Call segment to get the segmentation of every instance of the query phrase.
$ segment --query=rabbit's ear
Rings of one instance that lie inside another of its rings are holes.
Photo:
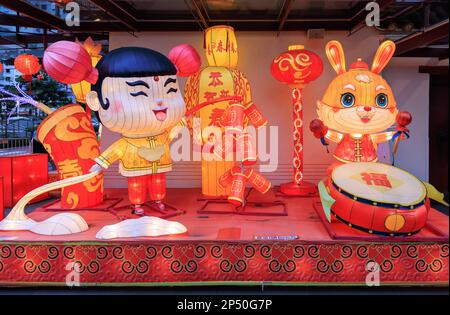
[[[344,52],[342,46],[339,41],[334,40],[329,42],[328,42],[325,49],[326,53],[326,54],[331,65],[333,67],[337,74],[341,74],[345,72],[346,72],[346,66]]]
[[[375,55],[372,65],[371,71],[374,73],[379,74],[385,67],[393,56],[396,47],[394,42],[390,40],[385,40],[379,47]]]

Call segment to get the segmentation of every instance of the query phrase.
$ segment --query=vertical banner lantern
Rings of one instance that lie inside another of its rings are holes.
[[[244,110],[253,110],[251,99],[250,83],[242,72],[236,69],[238,57],[237,45],[233,28],[228,26],[215,26],[205,30],[204,45],[205,52],[209,65],[187,79],[185,90],[185,100],[188,111],[197,105],[204,102],[212,102],[214,105],[204,107],[195,113],[195,117],[201,119],[201,126],[198,126],[202,131],[209,126],[221,126],[221,119],[227,108],[231,105],[229,100],[225,101],[220,101],[221,98],[233,97],[238,97],[242,104],[247,104]],[[234,166],[234,162],[222,160],[214,161],[208,161],[202,160],[202,193],[206,196],[224,196],[229,195],[230,189],[222,187],[219,183],[219,178],[230,169]],[[208,134],[202,133],[203,139],[199,139],[203,145],[208,141]],[[241,123],[244,128],[249,121],[247,114]],[[253,115],[251,116],[255,121],[259,118]]]
[[[303,113],[302,90],[304,85],[316,79],[321,75],[323,68],[323,64],[321,58],[316,54],[306,49],[301,45],[293,45],[288,47],[288,51],[284,52],[274,59],[271,65],[271,72],[274,78],[283,83],[288,84],[292,91],[293,119],[293,129],[294,151],[293,163],[294,171],[294,182],[283,184],[280,187],[281,192],[287,195],[298,196],[305,196],[314,194],[316,191],[316,186],[303,180]]]
[[[45,119],[41,123],[37,131],[37,137],[54,161],[61,179],[64,179],[89,173],[90,168],[95,164],[94,159],[100,154],[100,150],[98,141],[90,120],[86,113],[81,106],[73,104],[61,107],[52,113]],[[100,204],[103,200],[103,175],[99,174],[94,177],[84,182],[66,187],[62,189],[61,200],[61,208],[66,209],[71,209],[90,208]]]
[[[91,37],[88,37],[82,45],[88,53],[90,57],[92,67],[95,67],[101,58],[100,52],[102,47],[101,48],[101,44],[95,44]],[[71,84],[72,91],[76,98],[76,101],[83,104],[86,104],[86,96],[91,90],[91,83],[85,80],[78,83]]]

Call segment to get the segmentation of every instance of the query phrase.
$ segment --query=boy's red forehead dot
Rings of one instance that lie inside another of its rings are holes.
[[[154,79],[154,81],[157,81],[155,82],[159,81],[159,77],[157,76],[155,76]]]

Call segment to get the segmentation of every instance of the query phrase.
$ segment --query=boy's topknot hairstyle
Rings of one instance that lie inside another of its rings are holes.
[[[106,105],[103,101],[101,90],[103,80],[107,77],[119,77],[123,78],[132,77],[162,76],[167,75],[175,75],[177,70],[173,63],[164,55],[151,49],[140,47],[123,47],[111,51],[99,61],[96,67],[99,73],[97,82],[90,87],[93,91],[97,92],[101,106],[106,110],[109,106],[109,100],[106,99]]]

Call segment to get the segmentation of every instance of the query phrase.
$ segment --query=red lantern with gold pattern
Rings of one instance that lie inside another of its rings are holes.
[[[31,81],[31,76],[38,72],[40,70],[41,66],[37,57],[31,54],[21,54],[15,58],[14,63],[15,68],[21,73],[23,78],[28,81]]]
[[[273,77],[284,84],[294,85],[295,87],[304,85],[316,79],[321,75],[323,68],[323,64],[321,58],[315,53],[305,49],[303,45],[291,45],[286,52],[283,53],[274,59],[271,65],[271,72]]]
[[[302,91],[304,85],[316,79],[321,75],[323,68],[323,64],[321,58],[315,53],[305,49],[303,45],[293,45],[288,47],[288,51],[284,52],[274,59],[271,65],[271,72],[274,78],[281,82],[290,86],[292,90],[294,125],[293,127],[294,151],[293,165],[294,169],[294,181],[290,183],[282,184],[279,189],[283,194],[294,196],[303,196],[314,195],[317,190],[316,186],[303,180],[303,114]]]

